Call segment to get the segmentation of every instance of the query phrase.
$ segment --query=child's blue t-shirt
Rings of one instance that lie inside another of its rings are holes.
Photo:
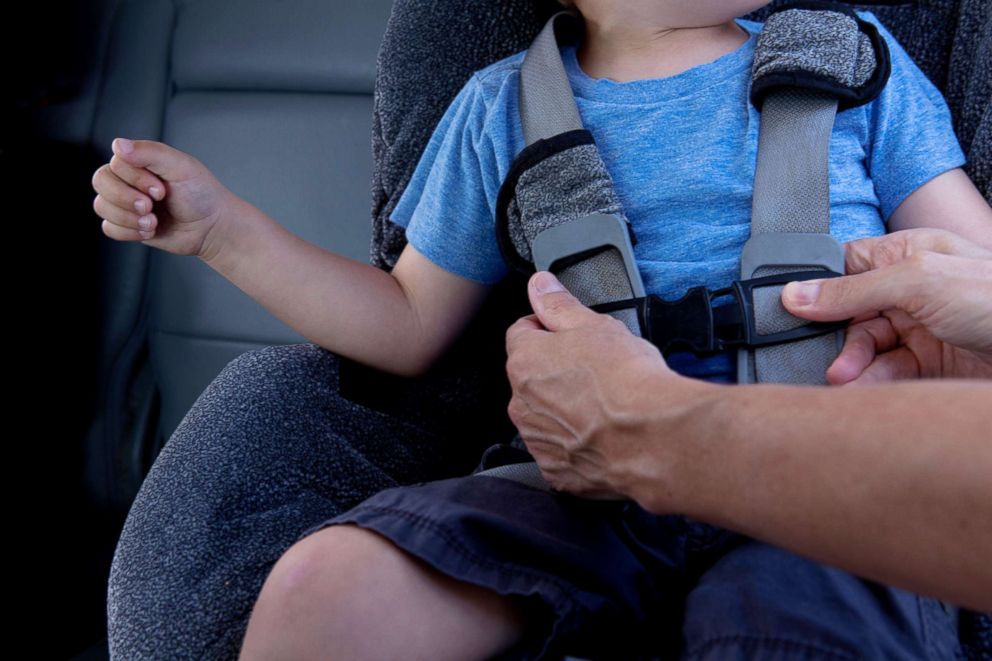
[[[633,250],[647,291],[674,300],[692,286],[725,287],[739,275],[739,255],[749,236],[752,190],[760,115],[749,102],[750,73],[756,38],[764,24],[736,19],[751,37],[741,47],[715,60],[670,77],[623,82],[587,77],[577,62],[574,44],[560,48],[584,127],[592,133],[638,241]],[[513,160],[525,145],[517,108],[519,71],[525,50],[476,71],[459,92],[439,122],[391,218],[406,229],[407,240],[431,261],[454,274],[483,283],[497,283],[510,271],[496,244],[495,223],[496,195]],[[966,160],[953,130],[949,108],[939,92],[871,12],[857,13],[877,26],[889,45],[892,62],[891,77],[879,97],[869,104],[838,112],[831,139],[829,164],[831,232],[840,242],[884,234],[890,214],[911,192],[944,171],[963,165]],[[732,383],[736,375],[732,352],[701,358],[682,353],[668,356],[668,364],[683,375]]]

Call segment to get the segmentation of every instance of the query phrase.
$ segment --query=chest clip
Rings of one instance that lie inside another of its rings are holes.
[[[655,295],[651,295],[589,306],[595,311],[603,313],[626,309],[635,309],[642,329],[642,336],[656,345],[663,355],[686,350],[698,354],[709,354],[731,349],[751,349],[807,339],[844,329],[850,320],[830,322],[808,322],[795,328],[773,333],[759,334],[756,328],[755,315],[754,290],[766,287],[781,287],[789,282],[836,277],[843,275],[833,271],[809,270],[734,281],[730,287],[712,290],[702,286],[692,288],[681,298],[675,301],[667,301]],[[717,303],[729,296],[730,302]]]

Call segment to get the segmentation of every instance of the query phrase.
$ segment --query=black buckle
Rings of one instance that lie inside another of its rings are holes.
[[[591,309],[603,313],[632,308],[636,309],[643,337],[656,345],[664,355],[686,349],[697,354],[705,354],[740,348],[753,349],[811,338],[844,329],[850,320],[827,322],[809,322],[796,328],[776,333],[762,335],[757,332],[754,315],[754,289],[771,286],[784,286],[787,282],[838,277],[844,275],[833,271],[815,270],[777,274],[746,280],[736,280],[729,287],[711,291],[704,286],[691,288],[680,300],[668,301],[654,295],[592,305]],[[714,306],[714,301],[727,296],[734,297],[732,302]]]

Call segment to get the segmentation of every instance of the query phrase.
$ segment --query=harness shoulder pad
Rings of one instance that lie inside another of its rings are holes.
[[[752,68],[750,101],[759,111],[769,92],[785,87],[796,87],[826,92],[838,98],[838,111],[863,105],[875,99],[884,87],[890,74],[890,57],[886,43],[874,25],[858,17],[852,8],[833,2],[807,2],[794,3],[780,7],[768,17],[758,38]]]

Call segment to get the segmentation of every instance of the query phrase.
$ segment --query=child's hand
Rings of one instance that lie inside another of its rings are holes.
[[[202,163],[190,155],[163,143],[149,140],[129,140],[118,138],[111,143],[114,154],[109,163],[98,168],[92,179],[93,188],[98,193],[93,205],[97,214],[104,219],[101,229],[108,238],[125,241],[139,240],[148,245],[179,255],[203,256],[208,250],[208,238],[214,226],[224,221],[235,196],[215,178]]]

